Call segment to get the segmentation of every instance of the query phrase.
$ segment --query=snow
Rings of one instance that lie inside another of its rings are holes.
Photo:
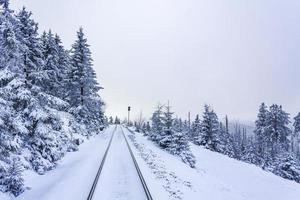
[[[265,200],[267,199],[278,200],[286,199],[291,200],[298,200],[300,196],[300,185],[295,182],[287,180],[265,171],[253,165],[238,161],[218,153],[213,152],[195,145],[191,145],[191,149],[197,160],[196,168],[194,169],[183,163],[179,157],[174,156],[159,148],[146,137],[139,133],[132,134],[125,128],[123,128],[152,196],[153,199],[166,200],[177,200],[181,199],[186,200],[206,199],[213,200]],[[31,187],[17,198],[0,193],[0,200],[52,200],[56,199],[75,200],[81,200],[87,198],[99,166],[115,126],[111,126],[102,133],[87,140],[79,147],[79,151],[69,153],[63,158],[55,169],[46,173],[45,175],[39,175],[29,170],[25,172],[25,177],[26,185]],[[141,200],[146,199],[145,195],[124,139],[120,127],[118,127],[113,138],[95,193],[94,199],[115,200]]]
[[[44,175],[39,175],[32,171],[26,171],[24,176],[26,185],[30,187],[30,189],[26,191],[18,197],[15,198],[6,194],[0,193],[0,200],[52,200],[56,199],[75,200],[79,200],[86,199],[91,187],[109,140],[114,127],[110,127],[103,132],[93,137],[92,137],[79,146],[79,151],[68,153],[60,162],[56,168],[48,172]]]
[[[94,199],[113,200],[147,200],[146,196],[136,170],[124,137],[121,131],[121,127],[118,127],[117,131],[116,131],[109,151],[101,174],[99,180],[94,196]]]
[[[128,131],[125,132],[132,146],[138,162],[145,177],[147,183],[154,198],[155,199],[173,200],[174,199],[186,199],[191,200],[200,198],[214,200],[264,200],[268,199],[277,200],[285,199],[294,200],[298,200],[300,196],[300,185],[295,182],[287,180],[265,171],[253,165],[238,161],[218,153],[213,152],[195,145],[191,145],[191,149],[197,160],[196,168],[194,169],[183,163],[179,158],[168,153],[160,149],[152,142],[145,137],[138,133],[133,135]]]

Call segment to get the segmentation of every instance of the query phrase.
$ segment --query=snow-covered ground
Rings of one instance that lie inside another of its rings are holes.
[[[39,175],[31,171],[26,171],[24,179],[25,179],[26,185],[30,187],[30,189],[26,191],[17,198],[15,198],[6,194],[0,193],[0,200],[56,200],[60,199],[65,200],[82,200],[87,198],[104,153],[114,127],[113,125],[106,130],[104,132],[93,137],[81,144],[78,152],[70,152],[62,159],[54,170],[48,172],[44,175]]]
[[[200,199],[219,200],[265,200],[267,199],[278,200],[286,199],[291,200],[298,200],[300,196],[300,185],[295,182],[284,179],[267,172],[253,165],[241,162],[230,158],[221,154],[215,153],[198,146],[192,145],[192,150],[197,160],[196,168],[192,169],[178,158],[162,150],[144,136],[138,133],[133,134],[124,128],[123,129],[143,174],[154,200],[175,200],[179,199],[194,200]],[[38,175],[31,171],[27,171],[25,175],[26,185],[32,187],[17,198],[0,193],[0,200],[54,200],[58,199],[69,200],[79,200],[86,199],[107,146],[111,135],[116,127],[112,126],[102,133],[86,141],[80,147],[78,152],[69,153],[61,160],[56,169],[50,171],[44,175]],[[141,200],[145,198],[143,191],[124,140],[119,127],[117,129],[105,162],[95,193],[94,199],[105,200],[115,200],[119,199],[130,200]]]
[[[133,134],[126,130],[126,134],[129,139],[142,171],[146,177],[146,181],[155,199],[165,200],[178,199],[196,200],[197,199],[222,200],[267,200],[265,199],[280,200],[284,199],[293,200],[300,200],[300,184],[292,181],[286,180],[275,175],[267,172],[253,165],[241,162],[218,153],[212,152],[201,147],[192,145],[192,149],[197,161],[196,169],[191,168],[185,164],[178,158],[160,149],[145,137],[138,133]]]

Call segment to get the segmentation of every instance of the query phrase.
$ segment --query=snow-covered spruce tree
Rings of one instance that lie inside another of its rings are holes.
[[[220,139],[220,152],[224,154],[229,156],[230,157],[235,157],[234,149],[233,145],[233,139],[227,128],[226,127],[228,126],[224,126],[220,121],[219,135]],[[227,120],[227,115],[226,118]],[[225,123],[226,125],[226,122]]]
[[[195,143],[202,145],[209,149],[213,151],[219,151],[219,146],[220,142],[219,137],[219,125],[218,118],[215,112],[207,105],[205,105],[204,108],[203,119],[201,123],[201,133],[199,137],[199,138],[196,139]]]
[[[292,140],[292,151],[295,155],[298,160],[300,160],[300,112],[294,117],[294,121],[293,125],[294,129],[291,140]]]
[[[290,146],[290,142],[289,137],[292,131],[290,130],[289,126],[288,126],[290,122],[289,119],[289,114],[282,110],[282,106],[276,105],[278,104],[273,104],[270,108],[270,110],[267,116],[267,129],[266,127],[267,135],[267,140],[269,144],[267,144],[268,148],[269,155],[270,155],[272,160],[276,159],[277,156],[280,156],[281,153],[284,153],[288,151]]]
[[[163,107],[162,105],[158,105],[156,109],[152,115],[151,122],[152,120],[152,125],[151,130],[149,136],[149,138],[153,141],[157,143],[162,139],[163,135],[163,130],[164,126],[163,121]]]
[[[58,55],[58,64],[59,70],[58,81],[60,86],[55,94],[57,96],[62,99],[66,101],[68,100],[67,98],[68,96],[70,80],[72,69],[72,65],[71,65],[69,52],[63,47],[60,37],[56,34],[54,40],[55,38],[56,47]]]
[[[22,176],[23,168],[21,162],[14,158],[11,164],[7,170],[2,180],[0,179],[1,183],[2,181],[3,188],[3,192],[11,192],[14,196],[18,196],[20,194],[25,191],[24,184],[24,180]]]
[[[159,145],[164,149],[166,149],[172,153],[173,150],[171,146],[172,146],[172,136],[175,130],[174,131],[173,120],[174,122],[173,115],[175,113],[171,112],[171,108],[168,103],[167,107],[166,105],[165,108],[165,112],[164,110],[162,120],[163,124],[163,132],[161,133],[161,137],[162,137],[159,141]]]
[[[191,133],[191,141],[197,144],[197,140],[200,136],[201,132],[201,122],[199,116],[200,115],[196,115],[196,117],[193,123],[192,122]]]
[[[72,131],[66,132],[63,126],[67,113],[63,112],[68,109],[68,103],[55,96],[54,88],[54,81],[59,73],[54,65],[58,64],[53,62],[50,54],[56,55],[56,50],[50,50],[45,55],[45,49],[42,45],[37,33],[37,24],[31,18],[31,14],[24,9],[18,13],[17,18],[19,20],[18,27],[20,38],[19,42],[21,46],[20,66],[22,71],[18,73],[18,76],[23,78],[15,86],[17,85],[16,96],[14,100],[16,107],[24,122],[27,132],[22,136],[24,141],[26,141],[24,145],[29,149],[31,153],[30,157],[25,157],[31,164],[34,170],[41,174],[54,167],[56,162],[69,150],[76,148],[72,141]],[[52,39],[50,34],[48,34],[48,40]]]
[[[47,93],[62,99],[66,99],[68,90],[68,85],[70,81],[70,75],[72,68],[70,64],[70,60],[69,56],[67,52],[62,45],[61,41],[58,35],[54,35],[49,29],[48,33],[44,32],[41,39],[42,41],[42,50],[44,61],[44,65],[42,70],[43,74],[42,73],[42,78],[39,83],[40,87]]]
[[[71,54],[71,61],[72,67],[68,97],[67,96],[68,101],[72,107],[72,113],[77,117],[78,121],[86,125],[88,130],[89,134],[98,133],[103,127],[104,115],[103,106],[104,108],[104,103],[101,99],[98,93],[101,88],[98,83],[96,79],[96,74],[92,66],[91,52],[87,43],[87,40],[84,35],[82,27],[77,33],[77,39],[72,47]]]
[[[261,161],[258,155],[257,156],[257,151],[255,146],[255,142],[254,142],[252,137],[251,136],[248,140],[247,144],[246,145],[245,150],[242,156],[241,160],[243,160],[243,161],[257,165],[259,165]]]
[[[29,12],[24,7],[16,16],[19,21],[18,25],[19,31],[19,39],[23,47],[22,51],[24,62],[24,72],[27,85],[31,84],[35,85],[39,82],[42,82],[42,75],[43,75],[40,71],[44,65],[43,54],[43,48],[40,39],[38,35],[38,26],[36,22],[31,18],[32,14],[33,13]]]
[[[178,123],[176,128],[174,124],[173,112],[171,112],[171,106],[168,104],[169,105],[165,106],[165,111],[163,112],[163,116],[162,120],[163,124],[163,131],[162,138],[159,142],[160,147],[167,150],[169,152],[174,155],[178,155],[181,157],[182,161],[189,165],[191,168],[195,167],[195,158],[193,154],[191,153],[188,141],[187,134],[187,130],[184,131],[182,128],[182,122],[180,128],[180,121],[178,118]]]
[[[257,153],[258,158],[257,160],[259,165],[264,165],[264,161],[266,160],[266,148],[268,143],[267,126],[267,122],[268,110],[266,105],[264,104],[266,103],[262,103],[259,108],[259,112],[257,116],[257,120],[255,122],[255,128],[254,132],[255,136],[255,146]]]
[[[24,90],[24,85],[22,81],[23,77],[21,75],[22,71],[20,59],[22,48],[18,40],[19,34],[17,23],[18,23],[17,19],[12,15],[12,11],[8,7],[8,1],[2,1],[0,3],[3,8],[0,12],[0,187],[2,191],[17,194],[17,191],[23,191],[23,181],[18,182],[14,188],[8,187],[6,179],[10,174],[10,170],[14,165],[14,159],[18,160],[21,152],[20,148],[22,144],[21,137],[26,131],[19,113],[19,104],[15,101],[19,97],[18,93],[22,91],[25,96],[26,92]],[[22,178],[21,174],[16,174],[16,180],[21,180]],[[23,88],[20,91],[19,88]]]

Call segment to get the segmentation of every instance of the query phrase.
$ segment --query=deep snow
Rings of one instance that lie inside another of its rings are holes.
[[[132,134],[126,130],[126,134],[130,140],[131,145],[136,147],[133,149],[139,163],[142,171],[146,175],[146,181],[155,199],[180,199],[195,200],[199,199],[220,200],[267,200],[265,199],[280,200],[284,199],[291,200],[300,200],[300,184],[287,180],[265,171],[254,165],[235,160],[224,155],[210,151],[204,148],[191,144],[191,148],[197,160],[196,169],[191,168],[182,162],[179,158],[168,153],[160,149],[153,143],[139,133]]]
[[[196,168],[192,169],[181,161],[181,159],[162,150],[140,133],[133,134],[124,128],[123,129],[143,174],[154,200],[172,200],[176,199],[196,200],[200,199],[219,200],[264,200],[268,199],[277,200],[287,199],[288,200],[298,200],[300,196],[300,184],[282,178],[262,170],[254,165],[241,162],[218,153],[212,152],[199,146],[191,145],[191,148],[197,160]],[[111,135],[115,127],[111,126],[103,133],[95,136],[84,142],[80,147],[78,152],[68,153],[60,162],[56,169],[50,171],[44,175],[38,175],[31,171],[27,171],[25,175],[26,184],[32,188],[16,198],[10,197],[6,194],[0,194],[0,200],[55,200],[59,199],[68,200],[81,200],[86,199],[101,161]],[[144,198],[142,189],[127,148],[123,137],[118,130],[117,130],[100,178],[94,199],[105,200],[115,199],[140,200]]]

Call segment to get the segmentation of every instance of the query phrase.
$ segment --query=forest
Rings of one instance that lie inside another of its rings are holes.
[[[83,138],[97,133],[105,127],[104,103],[98,93],[102,88],[97,81],[92,62],[91,52],[82,28],[78,30],[76,39],[70,50],[65,49],[58,34],[54,34],[51,30],[45,31],[40,35],[38,31],[38,25],[32,18],[32,13],[24,8],[17,12],[10,9],[8,1],[1,1],[0,20],[0,190],[4,192],[10,192],[16,196],[25,190],[24,182],[22,175],[24,169],[32,169],[41,174],[56,167],[57,162],[69,151],[76,151]]]

